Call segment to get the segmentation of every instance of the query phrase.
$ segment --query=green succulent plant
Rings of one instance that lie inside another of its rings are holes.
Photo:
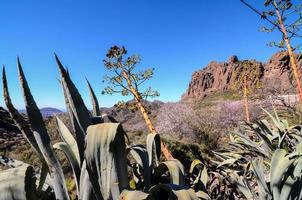
[[[231,151],[219,152],[214,152],[218,160],[217,167],[221,169],[225,175],[224,178],[230,179],[230,182],[236,185],[238,190],[248,199],[256,199],[267,200],[272,199],[276,200],[291,199],[302,199],[301,188],[302,151],[301,126],[297,126],[289,127],[287,121],[280,119],[274,108],[275,117],[265,110],[271,122],[264,120],[257,121],[252,124],[248,124],[243,127],[245,133],[235,133],[230,135],[230,139],[232,147]]]
[[[18,63],[19,75],[28,117],[28,122],[15,108],[11,101],[4,67],[2,77],[5,103],[11,116],[42,162],[42,166],[38,170],[27,164],[18,164],[18,167],[0,172],[0,195],[0,200],[25,199],[70,199],[62,167],[54,149],[64,152],[71,167],[76,190],[76,198],[81,200],[124,199],[209,199],[204,187],[197,187],[199,179],[195,181],[195,185],[185,184],[185,174],[183,165],[176,159],[160,162],[161,148],[161,142],[159,134],[151,134],[147,136],[146,146],[126,143],[127,136],[121,125],[111,117],[100,116],[99,104],[95,94],[90,84],[87,80],[93,107],[93,113],[89,112],[82,99],[80,94],[71,79],[68,72],[63,66],[57,56],[55,56],[61,76],[60,82],[62,86],[67,110],[72,126],[71,130],[57,117],[57,128],[62,140],[52,145],[41,114],[30,91],[19,58]],[[206,176],[205,166],[201,172],[202,182]],[[128,178],[131,173],[133,178]],[[128,173],[128,167],[132,169]],[[4,182],[9,183],[4,186]],[[130,183],[133,185],[131,190]]]

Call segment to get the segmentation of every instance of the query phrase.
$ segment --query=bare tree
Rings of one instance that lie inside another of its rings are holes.
[[[265,0],[264,4],[268,10],[261,12],[249,4],[244,0],[239,0],[259,15],[263,19],[267,21],[271,26],[269,27],[263,27],[263,31],[270,32],[277,30],[282,34],[282,38],[280,42],[271,42],[270,45],[286,49],[290,58],[290,62],[293,76],[295,80],[296,84],[296,89],[299,96],[300,102],[302,105],[302,90],[299,71],[298,70],[297,61],[294,52],[299,47],[298,43],[294,48],[292,45],[292,40],[296,38],[302,38],[301,32],[300,28],[302,24],[302,20],[301,5],[293,5],[291,0]]]
[[[141,92],[140,87],[143,83],[153,77],[154,67],[143,71],[135,71],[135,67],[140,63],[141,59],[139,55],[133,55],[129,57],[125,58],[123,57],[128,53],[124,47],[112,46],[108,51],[106,55],[107,58],[103,61],[106,68],[111,74],[105,76],[104,81],[108,83],[108,86],[104,89],[103,94],[107,93],[108,94],[119,93],[124,96],[133,95],[135,102],[135,104],[140,110],[145,121],[151,133],[156,133],[155,128],[148,114],[147,108],[145,102],[148,97],[154,97],[159,96],[159,92],[152,90],[150,86],[143,92]],[[170,152],[164,144],[165,143],[161,143],[161,147],[165,158],[169,160],[173,158]],[[119,106],[124,103],[119,102]]]

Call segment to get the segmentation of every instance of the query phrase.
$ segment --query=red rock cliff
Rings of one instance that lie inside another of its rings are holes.
[[[231,56],[227,62],[218,63],[214,61],[209,63],[205,68],[197,71],[193,73],[188,89],[182,97],[182,100],[193,99],[202,99],[207,96],[213,93],[225,91],[230,91],[232,83],[236,78],[235,73],[238,68],[242,67],[242,62],[238,60],[237,56]],[[291,72],[289,62],[289,55],[285,52],[278,52],[271,57],[267,63],[262,63],[255,60],[250,60],[256,67],[259,72],[259,77],[258,78],[261,83],[263,89],[268,90],[276,91],[280,93],[291,92],[293,93],[295,90],[293,84],[295,83],[291,77]],[[302,53],[296,56],[300,68],[300,72],[302,73]],[[251,85],[252,83],[248,83]]]

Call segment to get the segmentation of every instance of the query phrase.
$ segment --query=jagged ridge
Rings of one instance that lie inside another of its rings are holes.
[[[221,63],[213,61],[208,64],[205,68],[197,71],[193,73],[192,78],[190,82],[187,90],[182,96],[182,100],[197,99],[202,99],[214,93],[219,92],[232,90],[231,89],[232,84],[236,77],[235,73],[238,68],[243,64],[238,60],[237,56],[233,56],[226,62]],[[260,73],[258,78],[262,85],[262,89],[269,90],[277,92],[281,94],[288,93],[292,93],[295,91],[292,82],[289,58],[288,54],[283,51],[275,54],[271,57],[267,63],[263,63],[255,60],[250,60],[258,69]],[[301,72],[302,58],[302,54],[298,54],[296,57],[297,59],[300,72]],[[251,85],[255,84],[251,82],[247,84]]]

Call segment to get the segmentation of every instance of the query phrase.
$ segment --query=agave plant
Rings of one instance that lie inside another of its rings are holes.
[[[218,160],[217,167],[225,173],[225,178],[229,179],[247,199],[257,199],[266,200],[273,199],[277,200],[282,199],[302,199],[301,189],[302,153],[301,126],[289,126],[286,120],[280,119],[274,109],[275,116],[271,115],[269,112],[265,111],[272,122],[270,123],[266,120],[261,120],[251,124],[247,124],[244,128],[247,134],[235,133],[229,137],[233,147],[231,151],[221,152],[214,152]]]
[[[31,93],[20,63],[18,58],[19,77],[27,111],[28,121],[16,110],[11,101],[4,67],[2,76],[4,99],[11,116],[42,162],[41,169],[35,169],[29,165],[22,165],[9,171],[0,172],[1,176],[0,183],[5,181],[10,184],[0,186],[1,200],[22,199],[70,199],[65,182],[64,172],[54,149],[64,152],[70,164],[76,187],[77,199],[87,200],[118,199],[209,199],[204,186],[208,183],[205,179],[207,173],[204,167],[200,176],[196,176],[192,189],[185,181],[185,174],[183,165],[177,159],[160,162],[161,143],[159,134],[148,134],[146,145],[128,145],[125,140],[126,134],[120,124],[110,116],[100,116],[99,104],[95,94],[90,84],[87,80],[93,107],[93,113],[89,112],[82,99],[68,72],[63,66],[57,56],[55,56],[61,76],[60,82],[62,86],[68,115],[72,124],[72,130],[68,129],[66,125],[57,117],[57,125],[62,141],[52,145],[41,114]],[[129,178],[127,162],[131,168],[133,177]],[[203,182],[203,187],[199,187],[199,180]],[[195,163],[192,170],[201,163]]]

